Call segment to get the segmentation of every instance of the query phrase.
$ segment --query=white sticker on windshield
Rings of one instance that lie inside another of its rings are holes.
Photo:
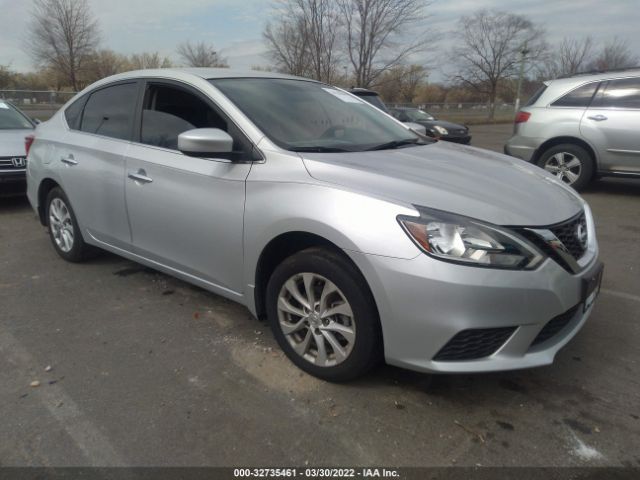
[[[350,95],[345,92],[336,89],[328,88],[323,88],[325,91],[333,95],[338,98],[344,102],[349,103],[361,103],[361,101],[356,97]]]
[[[0,102],[0,108],[5,109],[9,109],[9,106],[5,103],[4,102]]]

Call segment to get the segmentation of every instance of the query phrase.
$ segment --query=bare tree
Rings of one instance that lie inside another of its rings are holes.
[[[310,76],[310,61],[307,54],[308,48],[308,38],[306,34],[303,20],[298,18],[285,20],[274,24],[268,23],[263,34],[268,50],[268,55],[275,64],[276,69],[284,73],[300,76]]]
[[[554,78],[571,75],[589,69],[589,64],[593,59],[593,39],[589,36],[579,39],[564,37],[556,49],[551,50],[547,52],[543,60],[537,66],[541,77],[545,79]]]
[[[505,12],[481,9],[469,16],[461,16],[456,34],[457,43],[451,52],[454,64],[458,67],[458,73],[454,79],[486,96],[490,104],[489,118],[493,120],[498,89],[500,84],[516,75],[521,59],[521,54],[526,45],[526,57],[530,65],[542,56],[547,48],[543,38],[543,32],[525,17]]]
[[[38,64],[55,70],[66,79],[74,90],[79,90],[82,83],[81,76],[86,63],[99,41],[99,34],[97,22],[93,17],[86,0],[34,0],[27,47],[34,61]]]
[[[425,80],[427,76],[427,71],[423,65],[398,65],[388,70],[381,75],[375,87],[378,92],[386,101],[394,103],[412,103],[420,88],[425,85]]]
[[[144,52],[137,54],[132,54],[129,59],[131,68],[135,70],[146,69],[169,68],[173,65],[170,59],[162,56],[157,52]]]
[[[332,83],[337,76],[338,64],[337,43],[340,25],[340,17],[335,0],[279,0],[277,9],[280,19],[276,24],[268,24],[263,35],[268,47],[270,56],[278,68],[289,73],[312,77],[318,80]]]
[[[96,81],[102,78],[129,70],[131,69],[131,65],[127,57],[111,50],[106,49],[97,51],[88,59],[86,69],[85,78],[90,82]]]
[[[345,32],[347,53],[354,72],[355,79],[359,87],[370,87],[386,71],[406,61],[408,57],[425,49],[427,41],[426,36],[412,35],[415,26],[425,21],[425,9],[429,3],[424,0],[337,0],[345,23]]]
[[[179,45],[177,51],[178,54],[186,65],[190,67],[214,67],[227,68],[228,66],[226,60],[220,57],[214,46],[204,42],[192,43],[188,41]]]
[[[589,65],[589,69],[602,71],[607,70],[626,68],[636,66],[638,62],[638,57],[631,52],[627,42],[615,37],[603,45],[601,50]]]

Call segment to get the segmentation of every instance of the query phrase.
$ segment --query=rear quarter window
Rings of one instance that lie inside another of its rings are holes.
[[[529,99],[524,106],[528,107],[534,105],[542,95],[545,91],[547,89],[547,85],[543,84]]]
[[[597,89],[599,82],[594,82],[575,88],[551,104],[552,106],[565,107],[575,107],[584,108],[588,107]]]
[[[73,102],[65,111],[64,113],[67,123],[70,128],[75,130],[79,129],[80,120],[82,112],[86,99],[86,97],[81,97]]]

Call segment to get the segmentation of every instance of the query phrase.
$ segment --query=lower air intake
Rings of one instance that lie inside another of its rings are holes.
[[[459,332],[439,351],[433,359],[435,361],[452,361],[471,360],[483,358],[491,355],[497,351],[511,336],[517,327],[504,327],[502,328],[470,329]]]

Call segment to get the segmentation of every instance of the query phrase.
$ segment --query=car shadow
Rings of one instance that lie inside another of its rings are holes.
[[[585,194],[598,194],[613,195],[636,196],[640,196],[640,179],[612,178],[602,178],[593,182],[580,193]]]
[[[4,197],[0,196],[0,213],[8,213],[17,212],[23,210],[27,210],[31,209],[28,199],[25,194],[18,196],[8,196]]]

